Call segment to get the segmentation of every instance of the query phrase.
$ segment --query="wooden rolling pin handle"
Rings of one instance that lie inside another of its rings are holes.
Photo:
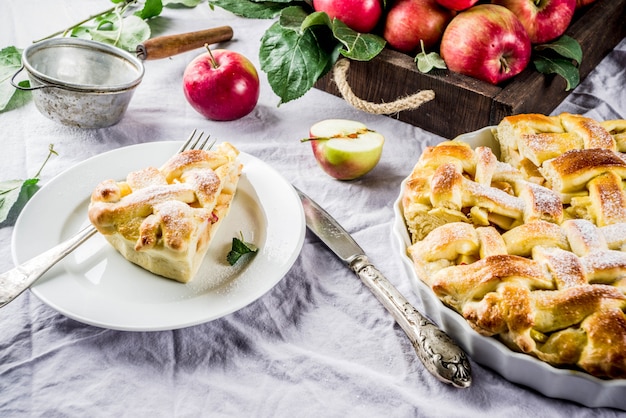
[[[206,44],[212,44],[230,40],[233,36],[233,29],[229,26],[222,26],[201,31],[172,35],[162,36],[146,40],[143,44],[138,45],[136,51],[137,57],[143,60],[150,60],[166,58],[178,54],[202,47]]]

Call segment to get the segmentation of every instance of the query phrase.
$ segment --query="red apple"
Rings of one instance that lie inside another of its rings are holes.
[[[460,11],[465,10],[471,7],[476,4],[478,0],[436,0],[438,4],[446,8],[456,11]]]
[[[327,119],[316,123],[310,128],[309,138],[301,141],[311,143],[313,153],[320,167],[329,175],[340,180],[352,180],[364,176],[376,166],[380,159],[384,143],[383,135],[369,129],[361,122],[342,119]]]
[[[313,0],[313,7],[315,11],[327,13],[331,20],[336,18],[344,23],[350,28],[361,33],[367,33],[372,31],[379,21],[382,15],[382,6],[379,0]]]
[[[420,40],[424,41],[424,49],[430,49],[436,46],[440,41],[446,27],[453,17],[455,12],[439,5],[436,0],[397,0],[391,6],[386,17],[383,35],[389,46],[401,52],[410,53],[420,48]]]
[[[576,6],[576,0],[492,0],[492,4],[497,4],[505,7],[511,10],[519,19],[525,27],[532,44],[541,44],[554,40],[563,34],[568,27],[572,19]]]
[[[209,51],[194,58],[185,69],[183,76],[183,90],[186,98],[193,108],[208,119],[219,121],[226,121],[238,119],[250,113],[255,107],[258,101],[260,89],[259,77],[255,67],[246,57],[234,51],[222,50]]]
[[[449,70],[467,75],[493,84],[497,84],[521,72],[529,63],[532,47],[528,36],[522,24],[511,11],[501,6],[490,4],[480,4],[460,13],[450,22],[442,38],[440,49],[440,53]]]

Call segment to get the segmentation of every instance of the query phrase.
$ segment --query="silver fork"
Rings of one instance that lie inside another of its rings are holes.
[[[8,271],[0,275],[0,308],[11,302],[41,277],[52,267],[86,241],[97,232],[96,228],[91,224],[73,236],[41,254],[36,256]],[[208,143],[210,136],[208,136],[203,140],[203,131],[196,137],[196,130],[194,130],[186,141],[176,153],[180,153],[186,150],[199,149],[210,149],[214,143]]]

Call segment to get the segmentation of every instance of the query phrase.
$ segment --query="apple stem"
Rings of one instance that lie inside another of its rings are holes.
[[[508,73],[510,70],[510,66],[509,68],[508,62],[504,57],[500,57],[500,61],[501,67],[503,71],[501,72]]]
[[[211,64],[211,66],[215,69],[217,69],[219,66],[213,55],[208,43],[205,43],[204,46],[207,50],[209,54],[210,58],[209,60]]]
[[[367,132],[374,132],[373,130],[365,128],[366,129],[361,129],[351,133],[342,133],[334,135],[327,137],[320,137],[304,138],[299,141],[301,142],[307,142],[313,140],[326,140],[342,138],[345,139],[357,139],[361,135]]]

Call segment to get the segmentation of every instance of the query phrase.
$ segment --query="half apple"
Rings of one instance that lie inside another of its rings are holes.
[[[311,143],[313,153],[320,167],[329,175],[340,180],[352,180],[363,176],[372,170],[378,163],[381,157],[384,143],[384,135],[369,129],[361,122],[343,119],[328,119],[315,123],[310,129],[308,138],[301,141]]]

